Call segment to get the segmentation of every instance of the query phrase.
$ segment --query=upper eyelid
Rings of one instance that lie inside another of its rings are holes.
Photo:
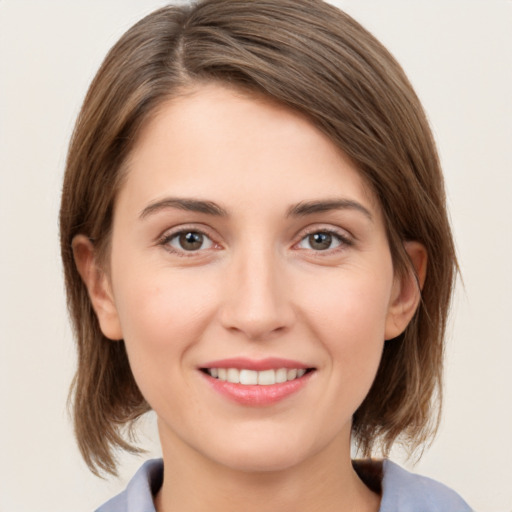
[[[351,232],[346,229],[336,226],[325,224],[317,224],[311,225],[299,230],[295,238],[298,241],[302,240],[305,237],[311,234],[324,232],[336,235],[343,239],[357,240],[356,238]]]
[[[206,236],[214,241],[215,237],[216,238],[211,229],[201,224],[191,224],[189,225],[185,224],[165,229],[157,238],[160,242],[161,240],[171,238],[184,232],[196,232]]]

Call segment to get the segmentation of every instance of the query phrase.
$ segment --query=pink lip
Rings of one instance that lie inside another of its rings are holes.
[[[272,385],[244,385],[232,383],[213,378],[206,374],[202,374],[209,384],[215,391],[240,404],[248,406],[268,406],[278,402],[297,392],[305,386],[314,372],[307,373],[302,377],[294,380]]]
[[[200,366],[202,368],[228,368],[245,369],[257,371],[262,371],[266,370],[284,368],[291,369],[295,368],[300,369],[307,369],[309,366],[297,361],[280,358],[268,358],[257,360],[239,357],[240,358],[231,358],[213,361]]]
[[[274,404],[299,391],[308,383],[314,372],[308,372],[303,376],[287,382],[270,385],[245,385],[224,381],[212,377],[205,372],[200,372],[212,389],[236,403],[248,406],[268,406]],[[201,365],[201,369],[210,368],[228,368],[245,369],[257,371],[262,371],[271,369],[288,368],[306,369],[310,367],[299,362],[280,358],[268,358],[260,360],[255,360],[244,358],[232,358],[214,361]]]

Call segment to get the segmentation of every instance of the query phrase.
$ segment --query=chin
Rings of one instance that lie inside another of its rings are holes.
[[[215,454],[210,450],[209,457],[224,466],[236,471],[251,473],[277,472],[287,470],[299,465],[312,456],[312,446],[309,450],[305,443],[298,440],[291,440],[289,434],[287,440],[280,437],[274,437],[266,442],[262,438],[255,437],[254,442],[250,439],[245,438],[234,442],[231,440],[228,451],[225,445],[219,447]]]

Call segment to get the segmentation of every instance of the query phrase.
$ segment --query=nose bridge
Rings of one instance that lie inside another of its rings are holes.
[[[277,332],[283,331],[293,320],[293,309],[287,292],[286,277],[280,257],[278,253],[271,244],[258,243],[253,240],[234,251],[229,277],[231,285],[227,287],[227,295],[224,302],[222,314],[222,320],[225,327],[231,330],[242,332],[250,339],[265,339]]]

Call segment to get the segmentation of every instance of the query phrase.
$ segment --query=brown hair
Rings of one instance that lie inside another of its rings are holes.
[[[60,211],[61,245],[69,307],[78,346],[78,368],[72,387],[76,436],[84,459],[94,472],[101,470],[116,473],[115,448],[137,451],[123,436],[123,430],[149,409],[132,376],[123,341],[113,342],[103,336],[84,285],[75,266],[71,245],[74,235],[85,234],[93,240],[98,254],[108,253],[114,201],[122,179],[122,166],[145,122],[158,106],[191,84],[213,80],[261,93],[307,116],[354,162],[380,202],[396,272],[404,273],[411,267],[402,242],[409,240],[420,241],[428,250],[429,266],[419,308],[405,332],[397,338],[386,342],[380,367],[370,392],[353,417],[353,436],[366,456],[378,444],[386,453],[399,435],[413,450],[426,440],[436,430],[441,401],[443,341],[456,264],[453,242],[446,211],[443,180],[435,145],[422,107],[400,66],[375,38],[345,13],[319,0],[207,0],[191,6],[167,7],[148,15],[129,30],[110,51],[90,87],[76,125],[69,150]]]

